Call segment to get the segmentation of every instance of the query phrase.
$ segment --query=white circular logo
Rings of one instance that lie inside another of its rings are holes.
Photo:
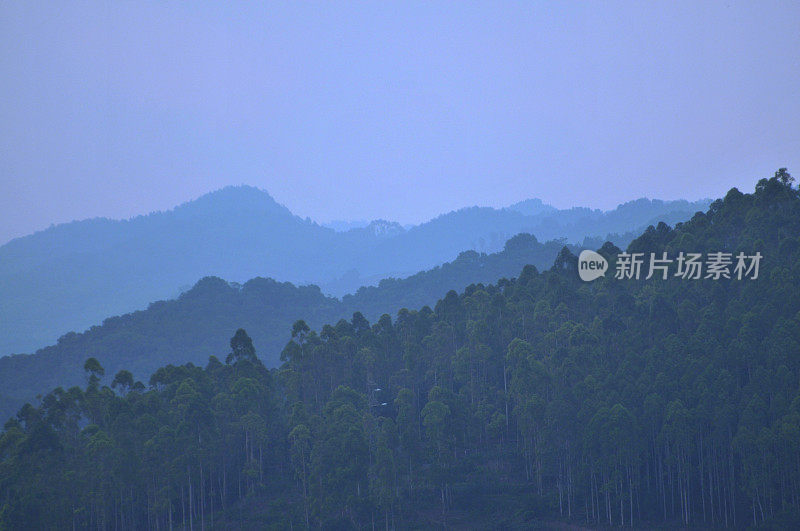
[[[584,281],[591,281],[603,276],[604,276],[608,268],[608,263],[604,257],[595,251],[589,250],[584,250],[579,254],[578,265],[579,277]]]

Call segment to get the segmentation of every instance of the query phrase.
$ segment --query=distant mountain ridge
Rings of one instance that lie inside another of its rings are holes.
[[[361,312],[372,322],[385,313],[394,314],[401,308],[416,308],[433,304],[448,291],[472,284],[494,282],[501,278],[516,275],[525,265],[532,264],[542,269],[548,268],[563,247],[562,241],[539,242],[532,235],[520,234],[508,241],[501,252],[487,255],[471,251],[462,252],[456,260],[403,279],[383,279],[378,286],[363,287],[354,294],[338,299],[324,295],[317,286],[296,286],[266,278],[254,278],[242,284],[229,282],[217,277],[205,277],[175,299],[153,302],[144,310],[108,318],[83,333],[70,332],[59,338],[57,342],[34,353],[0,357],[0,418],[14,411],[37,394],[57,386],[69,387],[83,382],[83,363],[88,356],[97,357],[111,376],[124,367],[142,379],[164,363],[205,363],[210,355],[219,355],[226,349],[226,338],[239,327],[246,326],[259,349],[261,359],[269,366],[278,366],[280,352],[290,337],[291,325],[298,319],[305,319],[313,328]]]
[[[318,283],[324,292],[341,296],[388,277],[402,277],[441,264],[470,249],[488,253],[501,250],[506,240],[522,231],[534,234],[542,241],[562,237],[577,243],[586,237],[605,238],[611,233],[631,234],[659,221],[678,222],[705,208],[707,202],[666,202],[638,200],[606,213],[588,209],[552,210],[542,207],[536,215],[525,215],[533,206],[502,209],[471,207],[446,214],[408,229],[389,221],[374,221],[367,226],[339,232],[293,214],[264,191],[248,186],[222,188],[170,210],[118,221],[99,218],[58,225],[0,246],[0,355],[35,350],[71,330],[83,330],[111,315],[117,315],[146,307],[149,302],[176,296],[180,286],[193,285],[199,277],[216,276],[236,282],[267,276],[297,284]],[[625,245],[624,236],[617,236],[615,243]]]
[[[545,203],[541,200],[537,198],[533,198],[531,199],[524,200],[507,207],[507,209],[519,212],[524,215],[533,216],[557,212],[557,209],[551,205]]]

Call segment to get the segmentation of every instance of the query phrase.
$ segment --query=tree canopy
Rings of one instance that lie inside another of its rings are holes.
[[[588,284],[577,277],[575,256],[566,248],[546,272],[526,265],[517,277],[449,292],[435,304],[368,321],[361,313],[315,328],[297,318],[278,368],[269,369],[259,360],[248,332],[236,330],[228,353],[210,357],[204,368],[190,364],[158,368],[145,385],[117,372],[115,390],[92,380],[85,387],[57,388],[7,422],[0,438],[0,527],[194,528],[208,526],[346,528],[523,527],[569,522],[598,526],[739,527],[754,525],[789,528],[800,525],[800,195],[788,175],[779,172],[746,195],[735,189],[684,224],[651,227],[629,245],[628,252],[760,252],[764,258],[758,279],[615,279],[611,274]],[[599,250],[613,265],[621,251],[608,244]],[[98,361],[85,363],[92,376],[103,371]]]

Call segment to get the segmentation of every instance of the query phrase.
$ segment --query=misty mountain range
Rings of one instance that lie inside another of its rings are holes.
[[[123,368],[130,369],[137,378],[144,378],[165,363],[181,364],[189,362],[202,366],[211,355],[221,356],[227,347],[227,339],[239,326],[249,329],[267,367],[279,366],[279,354],[289,339],[292,324],[299,319],[305,319],[311,327],[317,328],[328,322],[351,318],[357,310],[374,323],[384,314],[394,315],[402,308],[420,308],[434,305],[446,292],[474,284],[496,282],[499,278],[516,276],[528,263],[542,270],[550,267],[563,247],[560,241],[540,243],[532,235],[519,234],[507,242],[503,250],[490,255],[466,250],[453,261],[404,279],[384,279],[376,286],[364,287],[339,299],[324,295],[317,286],[298,286],[264,278],[255,278],[242,284],[231,283],[217,277],[205,277],[174,300],[152,302],[145,310],[110,318],[82,333],[69,333],[59,338],[58,342],[34,353],[0,357],[0,418],[10,415],[26,401],[32,401],[37,394],[58,386],[68,387],[84,383],[83,363],[88,356],[98,358],[111,376]]]
[[[266,276],[296,284],[318,284],[323,293],[340,296],[385,278],[407,276],[451,260],[467,249],[488,253],[500,251],[511,236],[524,232],[534,234],[539,241],[558,239],[595,246],[606,238],[623,247],[646,226],[662,221],[672,224],[706,208],[709,201],[666,201],[638,199],[606,212],[585,208],[558,210],[537,200],[527,200],[503,209],[472,207],[454,211],[410,228],[382,220],[340,232],[294,215],[265,192],[249,186],[223,188],[170,210],[124,220],[92,219],[63,224],[9,242],[0,248],[0,355],[30,351],[53,342],[65,332],[84,330],[108,317],[146,307],[149,302],[177,296],[183,286],[191,286],[201,277],[217,276],[236,283]]]

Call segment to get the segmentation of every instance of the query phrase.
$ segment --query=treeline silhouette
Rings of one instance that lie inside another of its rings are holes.
[[[575,255],[565,247],[547,272],[526,265],[518,277],[450,292],[433,306],[384,315],[371,324],[361,313],[313,331],[302,319],[295,322],[279,368],[268,370],[260,361],[246,331],[237,330],[224,357],[211,357],[203,368],[191,364],[159,368],[145,385],[123,370],[116,374],[110,387],[100,385],[103,369],[96,359],[86,361],[87,385],[48,393],[37,407],[25,405],[0,435],[0,526],[12,528],[156,529],[222,527],[298,528],[523,527],[562,520],[600,526],[796,526],[800,524],[800,197],[784,169],[759,182],[753,195],[735,189],[684,224],[651,227],[627,248],[637,252],[759,252],[764,256],[758,279],[682,280],[617,280],[611,275],[588,284],[578,280]],[[614,265],[620,250],[609,244],[599,250]]]

